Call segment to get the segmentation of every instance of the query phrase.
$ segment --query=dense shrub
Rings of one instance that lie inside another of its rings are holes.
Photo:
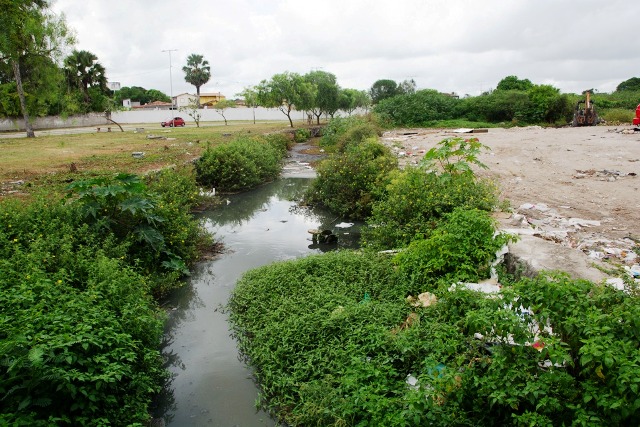
[[[231,321],[242,352],[254,367],[262,389],[261,403],[290,426],[319,425],[449,426],[454,425],[486,426],[559,425],[637,425],[640,420],[640,323],[638,296],[560,275],[542,277],[504,286],[498,299],[451,284],[470,275],[465,267],[456,275],[457,259],[442,257],[434,246],[423,255],[442,260],[447,269],[432,269],[426,262],[422,264],[434,278],[420,290],[395,273],[388,259],[373,254],[346,252],[328,254],[267,266],[245,274],[230,299]],[[404,299],[409,293],[427,289],[438,297],[430,307],[413,306]],[[461,252],[455,237],[443,231],[432,243],[443,245],[444,253]],[[482,266],[494,244],[483,223],[478,260]],[[474,214],[458,212],[463,223]],[[474,245],[473,239],[465,239],[465,244]]]
[[[186,265],[194,261],[196,244],[203,241],[199,225],[187,212],[195,192],[193,176],[179,171],[164,171],[147,178],[152,191],[136,176],[123,174],[111,178],[97,178],[73,183],[68,203],[42,198],[28,204],[15,200],[3,200],[0,204],[0,363],[0,425],[140,425],[149,419],[148,406],[167,378],[159,352],[163,317],[152,297],[182,284],[179,279]]]
[[[372,204],[376,199],[380,187],[384,187],[386,175],[397,167],[397,160],[390,150],[375,140],[367,140],[359,144],[353,143],[348,146],[345,152],[336,153],[321,162],[317,168],[317,177],[306,197],[308,202],[323,205],[338,215],[355,219],[364,219],[370,214]]]
[[[381,117],[381,120],[388,122],[394,126],[420,126],[427,125],[431,122],[441,120],[453,118],[456,104],[460,101],[458,99],[439,92],[435,90],[428,89],[416,92],[413,94],[401,95],[385,99],[379,102],[374,108],[374,112]]]
[[[197,181],[204,186],[215,188],[219,191],[230,192],[248,189],[272,180],[280,174],[282,158],[286,155],[286,136],[275,136],[255,138],[241,137],[231,142],[213,147],[208,147],[196,164]]]
[[[421,168],[408,167],[403,170],[398,170],[391,173],[383,195],[372,204],[371,214],[367,221],[369,226],[362,231],[363,245],[376,249],[400,248],[409,244],[413,239],[427,237],[441,221],[445,214],[452,212],[457,207],[490,211],[497,205],[497,192],[495,186],[485,180],[477,180],[470,174],[458,174],[445,179],[435,173],[428,172]]]
[[[409,284],[414,292],[419,292],[435,281],[440,280],[444,277],[471,282],[489,278],[490,274],[490,264],[496,258],[495,253],[508,242],[509,238],[503,234],[495,235],[495,222],[488,212],[475,209],[469,210],[458,208],[444,217],[442,223],[425,239],[418,239],[411,242],[407,249],[399,253],[394,260],[404,283]]]
[[[349,144],[353,143],[357,144],[374,137],[382,135],[380,126],[375,120],[373,116],[369,115],[367,116],[352,116],[345,118],[336,117],[331,120],[323,130],[323,132],[320,144],[323,148],[333,151],[344,151]]]

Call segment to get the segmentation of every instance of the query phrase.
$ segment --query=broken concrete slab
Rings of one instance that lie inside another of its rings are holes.
[[[572,278],[589,280],[598,283],[604,281],[608,276],[593,266],[588,260],[583,253],[571,248],[553,243],[533,236],[521,235],[518,241],[509,245],[509,252],[505,256],[505,264],[509,273],[527,277],[535,277],[540,271],[556,270],[563,271],[569,274]]]

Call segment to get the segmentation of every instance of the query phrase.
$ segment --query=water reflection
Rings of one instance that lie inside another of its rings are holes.
[[[235,342],[230,336],[226,315],[220,308],[226,303],[237,280],[247,270],[279,260],[284,260],[335,249],[356,247],[359,238],[358,225],[348,228],[334,227],[342,220],[326,212],[297,207],[295,202],[309,185],[310,180],[301,178],[285,178],[246,193],[228,196],[228,203],[202,215],[206,226],[225,244],[226,252],[218,259],[201,263],[193,272],[188,284],[173,295],[168,304],[170,318],[167,324],[164,355],[173,375],[160,411],[169,426],[272,426],[276,424],[264,413],[255,409],[257,391],[250,371],[239,359]],[[319,245],[312,242],[308,229],[329,229],[339,236],[336,245]]]

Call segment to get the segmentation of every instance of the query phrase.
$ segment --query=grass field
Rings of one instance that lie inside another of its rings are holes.
[[[216,145],[240,135],[261,134],[280,131],[288,129],[285,122],[262,123],[254,124],[245,122],[237,124],[231,123],[227,126],[212,126],[163,129],[146,129],[138,134],[132,130],[105,132],[84,133],[42,136],[35,138],[4,138],[0,133],[0,180],[5,194],[10,182],[22,181],[34,185],[46,181],[51,183],[68,181],[70,174],[99,174],[124,171],[135,173],[142,173],[171,165],[182,164],[198,157],[208,145]],[[133,152],[143,152],[144,156],[140,158],[133,158]],[[162,137],[151,140],[151,136]]]

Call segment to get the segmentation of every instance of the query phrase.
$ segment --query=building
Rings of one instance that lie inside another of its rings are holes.
[[[227,98],[219,92],[217,93],[200,93],[200,105],[205,108],[212,105]],[[192,103],[195,103],[197,99],[197,95],[193,94],[186,93],[182,93],[174,97],[176,107],[179,109],[187,106]]]

